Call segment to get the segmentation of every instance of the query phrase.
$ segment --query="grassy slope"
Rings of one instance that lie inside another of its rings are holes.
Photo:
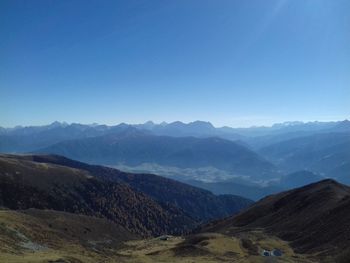
[[[95,262],[107,259],[112,255],[114,250],[122,246],[124,241],[137,238],[137,236],[129,232],[122,227],[107,220],[101,218],[97,218],[49,210],[44,210],[31,209],[22,211],[0,210],[0,262],[48,262],[60,259],[69,262]]]
[[[334,259],[345,250],[349,248],[350,188],[335,181],[331,180],[324,180],[306,186],[266,197],[238,215],[214,222],[201,228],[201,232],[214,232],[234,234],[237,230],[241,231],[245,231],[253,229],[263,229],[270,235],[277,236],[282,239],[289,241],[290,245],[299,253],[312,254],[318,257],[319,260],[329,257]]]
[[[37,210],[14,211],[6,210],[0,211],[0,262],[17,263],[29,263],[68,262],[72,263],[91,262],[103,262],[108,263],[117,262],[132,263],[137,262],[141,263],[162,262],[192,262],[240,262],[244,263],[277,262],[290,262],[309,263],[313,262],[304,256],[296,254],[287,243],[275,237],[268,236],[261,231],[251,231],[229,235],[214,233],[204,233],[185,237],[170,237],[168,241],[163,241],[158,238],[148,239],[138,239],[121,227],[106,220],[61,212]],[[259,255],[262,248],[269,249],[278,248],[284,251],[284,256],[270,261]],[[30,242],[41,246],[29,249],[23,248],[23,243]]]

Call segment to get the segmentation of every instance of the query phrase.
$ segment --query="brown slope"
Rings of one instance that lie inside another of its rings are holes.
[[[274,195],[269,196],[256,203],[250,208],[236,216],[204,226],[201,231],[223,232],[234,231],[238,227],[241,231],[245,229],[263,228],[267,232],[277,236],[287,241],[290,241],[292,246],[300,253],[313,253],[320,252],[326,254],[336,255],[350,246],[350,188],[333,180],[325,180],[289,191]]]
[[[13,156],[1,155],[0,160],[0,206],[12,209],[26,209],[31,208],[50,209],[107,218],[133,232],[144,236],[171,233],[184,233],[197,223],[177,208],[170,205],[161,204],[144,194],[135,191],[125,184],[96,179],[89,172],[81,170],[53,164],[35,162]]]
[[[91,165],[56,155],[22,155],[20,158],[41,163],[51,163],[84,170],[97,177],[105,179],[109,181],[125,183],[135,190],[143,193],[162,203],[170,204],[178,207],[184,211],[193,218],[199,221],[204,222],[215,219],[222,218],[235,214],[253,203],[251,200],[238,196],[232,195],[215,195],[206,190],[185,184],[174,180],[151,174],[140,174],[126,173],[113,168],[96,165]]]
[[[131,233],[121,226],[103,218],[74,214],[60,211],[31,209],[25,210],[0,210],[0,224],[1,232],[0,243],[5,247],[14,248],[20,244],[19,240],[21,236],[13,232],[16,230],[30,240],[43,246],[55,249],[63,247],[67,244],[79,244],[86,248],[96,248],[96,244],[102,243],[106,246],[120,247],[124,241],[126,241],[138,238],[138,236]]]

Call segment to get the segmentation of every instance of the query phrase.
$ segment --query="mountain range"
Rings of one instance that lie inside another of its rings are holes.
[[[347,263],[350,257],[349,245],[350,241],[350,188],[330,179],[323,180],[294,189],[267,196],[253,204],[250,200],[235,196],[217,196],[208,191],[154,175],[126,173],[109,167],[88,164],[55,155],[0,155],[0,261],[5,262],[126,262],[244,262],[293,262],[303,263],[330,262]],[[316,175],[305,171],[284,179],[286,182],[298,184],[298,180],[289,180],[306,176],[312,180],[318,179]]]
[[[0,128],[0,153],[19,153],[58,154],[92,164],[106,165],[134,172],[154,173],[185,182],[196,184],[220,194],[230,194],[241,195],[256,200],[267,194],[271,194],[295,186],[286,184],[283,178],[298,171],[308,171],[322,178],[333,178],[349,185],[350,146],[349,148],[350,120],[335,122],[286,122],[267,127],[236,128],[224,127],[216,128],[210,122],[197,121],[186,124],[181,122],[165,123],[156,124],[152,122],[132,125],[122,123],[114,126],[93,124],[89,125],[61,123],[57,122],[44,126]],[[311,182],[305,177],[304,184]],[[299,183],[304,178],[299,178]]]
[[[337,176],[345,173],[350,162],[350,133],[324,133],[301,137],[296,138],[273,144],[259,150],[260,154],[287,172],[294,172],[300,170],[309,170],[330,177]]]
[[[161,135],[175,137],[218,137],[234,141],[238,140],[242,140],[255,149],[277,142],[297,137],[310,135],[315,133],[346,132],[350,132],[350,121],[346,120],[335,122],[288,122],[275,124],[269,127],[232,128],[227,126],[216,128],[210,122],[198,121],[187,123],[178,121],[170,123],[164,123],[156,124],[151,121],[141,124],[128,125],[124,123],[117,125],[111,126],[95,124],[82,124],[76,123],[68,124],[64,122],[54,122],[48,125],[40,126],[17,126],[13,128],[6,128],[0,127],[0,148],[1,152],[16,152],[30,151],[46,147],[55,143],[66,140],[100,136],[124,129],[128,127],[133,127],[143,131],[147,131],[154,135]]]
[[[42,153],[50,153],[62,155],[75,159],[91,163],[110,165],[123,164],[131,166],[136,166],[145,163],[154,163],[165,166],[184,168],[191,168],[212,167],[226,171],[231,174],[237,176],[249,176],[256,180],[268,179],[276,177],[277,171],[273,165],[251,150],[237,143],[227,140],[215,137],[204,138],[159,136],[151,135],[135,129],[131,127],[127,132],[117,133],[101,136],[75,140],[64,141],[36,151]]]

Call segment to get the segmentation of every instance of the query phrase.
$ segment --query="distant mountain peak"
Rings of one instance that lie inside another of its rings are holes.
[[[152,121],[150,120],[146,122],[145,121],[144,125],[154,125],[156,124]]]
[[[214,131],[215,129],[215,127],[209,122],[207,122],[198,120],[192,122],[186,123],[179,121],[175,121],[164,126],[170,128],[172,127],[177,128],[187,129],[187,130],[191,129],[197,132],[200,131]]]
[[[143,124],[142,125],[143,128],[150,129],[154,128],[156,125],[153,121],[150,120],[148,121]]]
[[[300,121],[288,121],[286,122],[273,124],[272,127],[280,128],[285,127],[296,126],[305,124],[304,122]]]
[[[61,122],[57,121],[55,121],[50,124],[48,125],[51,126],[60,126],[61,124]]]
[[[344,120],[339,122],[336,124],[337,129],[338,128],[350,128],[350,121],[347,119]]]
[[[169,125],[184,125],[186,124],[180,121],[175,121],[168,124]]]
[[[60,127],[64,127],[68,126],[68,123],[67,122],[63,122],[56,121],[52,122],[52,123],[48,125],[48,127],[53,128]]]
[[[215,128],[210,122],[197,120],[196,121],[188,123],[188,125],[190,125],[200,127],[208,128],[213,129]]]

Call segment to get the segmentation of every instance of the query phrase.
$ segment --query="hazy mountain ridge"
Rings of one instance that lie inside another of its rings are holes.
[[[236,195],[251,199],[256,201],[268,195],[277,193],[286,189],[290,189],[292,187],[286,187],[279,184],[275,184],[263,186],[263,185],[251,183],[249,181],[245,181],[232,179],[233,180],[229,180],[214,182],[205,182],[197,180],[188,180],[183,182],[211,191],[212,193],[220,195],[221,194]]]
[[[155,163],[167,166],[174,166],[182,168],[198,168],[211,166],[215,168],[227,171],[235,175],[246,176],[251,176],[253,180],[259,180],[273,178],[279,175],[274,166],[256,153],[241,145],[231,141],[213,137],[207,138],[159,136],[149,135],[136,130],[126,136],[112,135],[75,140],[65,141],[40,150],[37,152],[58,154],[82,161],[98,164],[105,164],[112,165],[123,164],[133,166],[139,165],[143,163]]]
[[[324,180],[326,178],[322,176],[309,171],[305,171],[301,170],[303,171],[298,171],[287,175],[282,177],[280,184],[280,186],[286,189],[290,189],[299,187],[320,181]]]
[[[287,172],[294,172],[300,170],[309,170],[314,172],[323,174],[324,176],[336,178],[341,171],[334,172],[338,167],[346,163],[350,162],[350,133],[323,133],[310,136],[296,138],[271,145],[261,149],[259,152],[264,156]]]
[[[214,182],[205,182],[197,180],[188,180],[183,182],[205,189],[206,189],[216,194],[229,194],[236,195],[248,198],[256,201],[266,196],[273,194],[279,193],[279,192],[299,187],[325,179],[325,177],[314,173],[310,171],[305,171],[301,170],[296,172],[284,175],[277,181],[264,185],[254,183],[238,178],[234,178],[226,180]],[[349,179],[349,174],[347,172],[343,179]]]
[[[36,150],[62,141],[85,138],[100,136],[111,133],[120,133],[130,128],[130,125],[120,124],[115,126],[99,125],[87,125],[74,123],[69,125],[65,123],[54,122],[53,124],[42,126],[36,126],[22,127],[3,129],[0,133],[0,152],[14,153],[17,152],[27,152]]]
[[[266,136],[276,136],[282,134],[287,134],[300,133],[299,135],[310,133],[325,132],[350,132],[350,121],[346,120],[335,122],[288,122],[275,124],[269,127],[232,128],[227,126],[223,127],[214,127],[210,122],[198,121],[187,123],[178,121],[170,123],[164,123],[156,124],[151,121],[141,124],[128,124],[122,123],[117,125],[83,124],[76,123],[68,124],[64,122],[54,122],[48,125],[38,126],[19,126],[12,128],[6,128],[0,127],[0,136],[34,136],[38,134],[46,140],[53,139],[49,136],[56,136],[55,140],[61,140],[76,139],[77,137],[86,137],[101,136],[108,133],[117,131],[127,127],[134,127],[140,130],[152,132],[155,135],[160,135],[180,137],[192,136],[195,137],[219,137],[232,140],[244,140],[250,137],[264,138]],[[35,139],[41,139],[38,135]],[[53,135],[45,134],[49,132]],[[48,135],[49,138],[45,139]]]
[[[326,177],[336,178],[345,183],[349,182],[348,167],[350,163],[348,140],[338,139],[350,135],[350,121],[345,120],[336,122],[288,122],[274,125],[270,127],[234,128],[227,127],[215,128],[210,122],[196,121],[188,124],[179,122],[156,124],[152,122],[135,125],[121,124],[112,126],[93,124],[89,125],[60,123],[56,122],[49,125],[0,129],[0,152],[37,152],[44,152],[61,154],[72,158],[93,163],[115,165],[119,167],[131,167],[127,170],[136,170],[140,166],[144,172],[158,172],[162,175],[170,174],[172,178],[183,180],[202,180],[208,182],[223,182],[238,176],[246,176],[246,179],[261,182],[280,178],[284,175],[301,170],[308,170]],[[157,166],[161,169],[154,170],[151,166]],[[200,178],[199,174],[203,174],[204,178]]]
[[[134,127],[151,131],[158,135],[179,136],[196,136],[201,137],[208,136],[210,137],[215,136],[233,140],[241,139],[243,140],[248,138],[246,137],[253,137],[276,136],[282,134],[291,134],[299,132],[307,133],[326,132],[339,132],[350,131],[350,121],[344,120],[345,121],[322,122],[315,121],[313,122],[301,122],[301,121],[277,123],[270,126],[255,126],[244,128],[234,128],[226,126],[222,127],[214,127],[210,122],[200,121],[196,121],[188,123],[187,124],[179,121],[167,123],[156,124],[152,122],[147,122],[144,124],[133,125]]]

